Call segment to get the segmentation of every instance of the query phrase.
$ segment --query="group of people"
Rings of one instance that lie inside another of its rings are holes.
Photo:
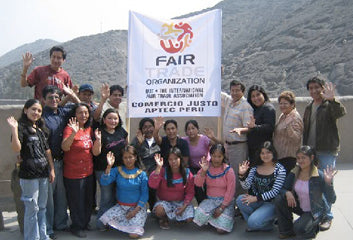
[[[96,228],[101,231],[112,228],[128,233],[131,238],[143,236],[148,207],[162,229],[169,229],[172,221],[189,223],[193,222],[199,226],[210,224],[219,233],[232,232],[234,224],[234,216],[239,212],[247,223],[247,231],[272,231],[276,219],[280,238],[288,238],[297,235],[307,238],[315,237],[319,230],[326,230],[330,227],[333,216],[330,208],[336,198],[333,186],[336,159],[339,149],[337,119],[345,115],[346,111],[343,105],[334,98],[335,87],[317,76],[308,81],[307,88],[313,101],[306,107],[303,120],[295,107],[295,94],[290,91],[283,91],[278,98],[281,113],[277,122],[275,109],[263,88],[257,85],[250,86],[246,100],[244,84],[235,80],[230,83],[230,95],[222,93],[222,105],[225,109],[223,120],[223,139],[218,139],[212,129],[205,127],[202,135],[198,122],[192,119],[185,123],[185,137],[178,136],[178,122],[173,119],[165,120],[161,117],[141,119],[136,135],[129,144],[126,126],[126,105],[121,101],[125,89],[118,85],[102,85],[100,103],[93,103],[94,88],[88,83],[78,87],[73,86],[70,77],[61,67],[66,57],[65,49],[57,46],[50,49],[50,65],[35,68],[27,77],[27,71],[33,60],[32,55],[27,52],[23,57],[23,72],[21,76],[21,86],[35,86],[35,98],[27,101],[18,120],[13,117],[7,119],[12,134],[11,145],[14,152],[19,152],[18,173],[22,197],[25,208],[23,231],[25,239],[55,239],[54,230],[64,230],[68,228],[67,206],[69,208],[71,221],[70,231],[77,237],[86,237],[85,231],[92,229],[89,224],[95,203],[96,183],[100,187],[99,208],[96,219]],[[301,216],[294,222],[292,212]],[[166,136],[159,135],[162,127]]]

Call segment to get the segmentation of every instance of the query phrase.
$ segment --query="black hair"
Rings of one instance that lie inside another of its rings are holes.
[[[263,163],[263,161],[261,159],[261,153],[262,149],[266,149],[272,153],[273,157],[272,162],[275,163],[276,163],[278,159],[277,158],[277,152],[273,144],[269,141],[266,141],[262,143],[258,149],[256,154],[255,165],[262,165]]]
[[[171,147],[168,153],[166,164],[167,185],[169,187],[174,187],[174,185],[172,182],[173,178],[173,174],[171,168],[169,164],[169,157],[171,154],[175,154],[180,160],[180,162],[179,171],[183,179],[183,185],[185,186],[187,181],[186,170],[183,163],[183,157],[180,149],[176,147]]]
[[[230,89],[232,86],[236,86],[239,85],[241,89],[241,90],[244,94],[245,89],[245,85],[242,83],[236,80],[232,80],[230,83]]]
[[[118,90],[119,91],[121,92],[122,96],[124,96],[124,91],[123,87],[122,87],[119,85],[112,85],[110,88],[110,95],[112,95],[114,91]]]
[[[53,85],[49,85],[45,86],[42,90],[42,95],[43,99],[46,99],[46,97],[49,93],[52,94],[56,93],[57,94],[61,97],[62,93],[60,89],[57,86]]]
[[[66,58],[66,52],[63,47],[64,46],[53,46],[50,50],[50,57],[51,57],[54,51],[58,51],[62,52],[63,60],[67,59]]]
[[[308,80],[306,86],[308,91],[309,89],[309,85],[312,83],[316,83],[320,85],[322,88],[325,84],[325,80],[318,76],[317,76],[315,77],[314,77]]]
[[[138,168],[142,170],[144,170],[144,166],[135,147],[131,145],[127,145],[121,150],[122,158],[122,164],[124,164],[123,161],[123,155],[126,151],[127,152],[135,156],[136,160],[134,164],[136,168]]]
[[[254,108],[256,108],[256,106],[252,103],[251,99],[251,95],[253,91],[259,91],[264,97],[265,102],[269,101],[269,98],[264,89],[264,88],[258,85],[254,85],[249,88],[248,93],[247,100],[250,105]]]
[[[102,129],[106,127],[106,125],[103,120],[107,117],[108,114],[112,113],[116,113],[118,115],[119,121],[119,122],[115,129],[116,130],[121,127],[122,127],[122,120],[119,113],[117,109],[112,108],[108,108],[103,114],[101,121],[101,125]]]
[[[69,115],[70,116],[69,119],[73,118],[71,117],[76,117],[76,112],[77,108],[81,107],[82,106],[86,107],[87,108],[89,113],[89,117],[87,121],[84,125],[85,130],[87,127],[91,126],[92,120],[92,112],[90,106],[88,104],[81,102],[80,103],[76,103],[72,109]]]
[[[175,125],[176,128],[178,128],[176,120],[172,119],[168,119],[170,120],[166,120],[163,127],[165,131],[167,126],[167,125],[171,123]]]
[[[210,149],[210,155],[214,154],[216,151],[220,151],[224,157],[223,159],[223,163],[227,163],[226,155],[225,153],[225,149],[223,145],[219,143],[219,144],[212,145],[212,147]],[[211,157],[211,162],[212,160],[212,155]]]
[[[316,156],[316,152],[314,148],[310,146],[306,145],[301,146],[297,151],[296,154],[301,153],[307,156],[311,159],[312,157],[314,158],[312,162],[312,165],[318,166],[318,160]]]
[[[155,127],[153,119],[146,117],[142,119],[141,119],[139,123],[139,129],[141,132],[144,125],[146,122],[150,122],[154,128],[154,125]]]
[[[185,124],[185,132],[187,132],[188,125],[191,124],[199,130],[199,126],[197,121],[192,119],[193,120],[188,120]]]
[[[38,105],[42,106],[40,101],[36,99],[30,99],[26,101],[22,110],[21,116],[20,117],[18,121],[19,123],[24,125],[27,127],[31,127],[33,126],[33,122],[29,119],[28,118],[26,113],[25,115],[25,109],[28,109],[35,104],[40,104]],[[47,134],[49,133],[49,131],[45,124],[45,122],[41,115],[41,117],[35,122],[36,127],[40,128],[41,130]]]

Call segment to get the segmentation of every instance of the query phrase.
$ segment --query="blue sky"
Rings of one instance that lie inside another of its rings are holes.
[[[128,11],[132,10],[155,18],[168,19],[181,15],[211,7],[220,2],[220,0],[177,0],[173,1],[169,0],[59,0],[2,0],[0,11],[0,56],[26,43],[34,42],[39,39],[52,39],[61,42],[65,42],[78,37],[119,29],[128,29]]]

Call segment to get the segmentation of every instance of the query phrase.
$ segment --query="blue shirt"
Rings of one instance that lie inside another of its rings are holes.
[[[49,146],[51,150],[53,158],[59,160],[63,159],[63,152],[61,148],[62,139],[63,133],[63,131],[67,123],[69,115],[73,106],[74,105],[68,105],[70,106],[59,107],[57,108],[57,112],[55,114],[54,110],[49,107],[45,106],[43,110],[43,117],[45,121],[46,125],[49,130]]]
[[[144,207],[148,199],[148,181],[147,174],[143,171],[138,175],[134,178],[126,178],[119,172],[117,167],[111,169],[110,174],[102,174],[100,180],[102,185],[108,185],[115,181],[116,183],[116,198],[119,202],[129,204],[136,204],[142,208]],[[125,166],[121,166],[121,169],[124,173],[129,175],[134,174],[140,169],[136,168],[130,170],[125,168]]]

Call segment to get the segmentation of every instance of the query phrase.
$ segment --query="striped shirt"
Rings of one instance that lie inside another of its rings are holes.
[[[239,135],[235,133],[231,133],[229,132],[235,128],[247,127],[247,124],[250,120],[250,116],[253,116],[253,109],[244,97],[243,97],[235,103],[233,103],[232,97],[227,94],[222,92],[221,94],[222,102],[222,106],[225,107],[224,117],[223,124],[223,136],[224,140],[229,142],[238,141],[247,141],[247,137],[246,134]]]
[[[244,190],[245,189],[250,190],[251,194],[249,195],[253,195],[258,198],[258,202],[260,200],[264,201],[268,201],[276,197],[279,193],[284,183],[286,176],[286,171],[284,167],[279,163],[276,163],[275,168],[273,174],[274,179],[275,179],[273,183],[270,187],[271,187],[270,190],[264,192],[259,189],[263,189],[257,185],[254,181],[256,177],[261,177],[261,175],[255,176],[257,173],[257,166],[250,169],[249,176],[245,179],[240,179],[240,183]]]

